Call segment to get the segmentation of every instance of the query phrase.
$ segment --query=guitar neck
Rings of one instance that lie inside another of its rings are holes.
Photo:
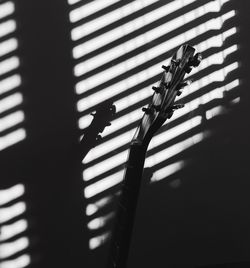
[[[125,268],[127,262],[134,221],[138,198],[141,184],[141,180],[142,176],[147,146],[140,145],[135,143],[131,143],[130,148],[126,171],[122,186],[122,192],[118,203],[118,207],[115,226],[112,236],[110,256],[108,266],[107,268]]]

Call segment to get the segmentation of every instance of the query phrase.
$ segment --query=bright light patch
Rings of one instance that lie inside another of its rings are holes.
[[[194,2],[196,0],[189,0],[184,2],[184,4],[182,0],[177,0],[165,5],[164,6],[150,12],[143,16],[137,18],[124,24],[120,27],[118,27],[93,39],[78,46],[73,49],[73,57],[78,58],[113,41],[138,29],[153,22],[161,17],[166,16],[177,10],[184,5]],[[128,45],[124,45],[123,54],[127,49]],[[137,44],[134,42],[134,46]],[[115,54],[117,58],[117,56],[119,55]],[[74,40],[72,36],[73,41]],[[144,39],[145,42],[145,38]]]
[[[207,4],[207,10],[200,7],[187,13],[184,17],[182,16],[176,18],[159,26],[124,43],[116,47],[94,57],[89,60],[83,62],[76,65],[75,70],[75,75],[79,76],[95,68],[101,64],[108,62],[145,44],[145,40],[149,42],[182,26],[184,22],[187,23],[197,18],[197,16],[202,16],[208,12],[214,12],[218,11],[211,2]],[[125,64],[123,63],[116,65],[112,68],[110,68],[101,73],[96,74],[99,78],[102,73],[102,77],[110,77],[114,76],[123,71],[122,67],[128,66],[132,68],[138,65],[151,58],[154,58],[157,54],[159,55],[165,51],[168,46],[170,50],[173,47],[177,46],[182,42],[176,43],[171,47],[169,47],[170,41],[169,39],[168,42],[159,45],[151,49],[148,49],[147,54],[144,52],[138,55],[127,60]],[[218,28],[220,24],[218,20],[211,20],[211,25],[212,29],[217,27]],[[87,55],[88,48],[86,49],[87,44],[85,42],[81,47]],[[191,32],[195,30],[197,35],[198,30],[192,28]],[[93,45],[89,47],[93,50]],[[122,33],[122,27],[119,32]],[[175,42],[178,37],[174,38]],[[94,45],[98,45],[97,41]],[[103,38],[97,37],[101,40]],[[112,76],[109,74],[112,73]],[[83,56],[82,54],[79,55]]]
[[[0,206],[2,206],[20,197],[24,194],[25,188],[24,190],[24,185],[20,184],[16,184],[18,185],[13,186],[10,188],[4,190],[0,190]]]
[[[0,57],[13,51],[17,49],[18,43],[16,39],[14,38],[12,38],[8,40],[1,43],[0,44]]]
[[[84,190],[85,198],[95,197],[121,182],[123,178],[124,170],[115,173],[117,166],[123,166],[126,160],[127,146],[135,130],[133,125],[142,118],[141,103],[153,94],[149,86],[145,86],[145,81],[153,79],[162,72],[160,66],[169,62],[170,58],[162,55],[171,50],[175,50],[181,45],[187,43],[193,44],[198,36],[200,43],[194,47],[208,57],[203,59],[199,67],[194,69],[188,76],[195,76],[199,71],[199,78],[183,90],[183,94],[177,99],[181,102],[184,97],[185,107],[175,112],[172,118],[170,127],[164,126],[165,130],[155,135],[150,144],[145,164],[146,167],[162,166],[159,170],[155,170],[152,181],[157,181],[167,178],[185,167],[188,163],[183,159],[178,158],[178,154],[209,137],[211,133],[202,131],[197,134],[192,134],[202,121],[203,117],[208,120],[225,112],[225,98],[226,92],[235,89],[240,83],[239,79],[232,81],[226,81],[230,73],[240,67],[238,62],[224,61],[239,50],[238,45],[225,41],[237,33],[237,27],[228,28],[229,23],[223,24],[236,16],[235,10],[222,9],[222,6],[231,0],[221,0],[207,1],[204,5],[196,0],[173,0],[153,10],[145,9],[145,14],[137,16],[121,25],[115,25],[115,22],[151,4],[155,0],[147,1],[140,0],[127,3],[120,8],[108,11],[105,15],[89,17],[87,22],[81,24],[80,20],[86,17],[85,12],[96,13],[98,1],[92,1],[93,6],[86,10],[87,4],[73,10],[70,14],[71,22],[77,22],[77,27],[72,29],[72,40],[78,40],[77,44],[73,49],[73,57],[77,59],[74,69],[74,73],[78,80],[74,89],[79,96],[77,108],[81,115],[78,123],[81,129],[88,127],[92,119],[88,114],[103,101],[114,98],[117,112],[117,116],[110,127],[106,128],[102,134],[105,140],[91,150],[83,161],[86,165],[83,175],[84,181],[89,181]],[[112,199],[104,199],[86,205],[86,215],[93,215],[104,208]],[[88,227],[93,232],[105,226],[105,216],[99,216],[89,222]],[[95,249],[105,242],[104,235],[90,239],[89,244],[90,249]],[[176,11],[178,15],[164,23],[157,24],[157,19],[166,17]],[[139,52],[123,61],[117,60],[112,66],[110,62],[135,51],[136,48]],[[178,179],[169,183],[170,186],[177,189],[182,182]],[[90,34],[105,27],[108,29],[90,39]],[[187,31],[181,33],[184,25],[190,26]],[[142,67],[150,62],[157,62],[152,66]],[[235,97],[230,103],[240,102],[239,98]],[[160,42],[158,38],[166,36],[171,36]],[[112,3],[103,1],[103,6],[107,6]],[[204,111],[202,115],[198,112],[201,106]],[[107,176],[103,174],[110,171],[114,174]],[[195,3],[196,8],[192,10],[190,4]],[[186,9],[190,10],[183,15],[179,15]],[[214,47],[217,53],[210,54]],[[102,71],[98,71],[99,66],[103,66]],[[71,0],[71,4],[79,1]],[[87,59],[81,61],[81,56]],[[179,141],[174,143],[176,137]],[[97,51],[102,47],[102,52]],[[118,116],[122,112],[123,116]],[[124,114],[126,110],[130,111]]]
[[[14,56],[12,57],[7,59],[1,62],[0,63],[0,75],[6,74],[6,73],[11,71],[19,67],[20,63],[20,62],[18,58],[19,57]]]
[[[100,209],[104,207],[109,204],[112,200],[113,199],[112,196],[109,196],[102,198],[94,203],[88,204],[86,208],[86,215],[90,216],[94,214]]]
[[[167,165],[167,166],[156,171],[153,175],[151,182],[156,182],[166,178],[180,170],[185,166],[185,161],[179,161],[173,164]]]
[[[127,71],[127,65],[131,69],[136,67],[143,63],[160,55],[166,51],[166,46],[170,49],[180,45],[185,42],[184,37],[180,35],[158,45],[152,48],[147,50],[147,54],[143,53],[137,55],[123,62],[101,72],[88,78],[77,84],[76,89],[77,93],[81,94],[108,81],[112,78],[121,74]],[[203,25],[207,27],[199,26],[193,29],[186,32],[187,35],[186,42],[190,39],[202,34],[207,31],[207,28],[212,29],[219,29],[221,26],[221,18],[211,19]],[[232,17],[235,13],[229,12],[221,17],[224,21]],[[181,16],[178,23],[175,21],[172,22],[173,27],[178,27],[184,23]],[[86,67],[84,67],[85,62],[84,61],[82,70],[86,70]],[[160,35],[164,34],[163,30],[159,31]],[[98,64],[100,65],[100,62],[104,62],[97,59]],[[165,25],[164,29],[169,29],[169,27]],[[83,73],[75,73],[75,75],[80,75]],[[112,90],[109,86],[108,90]],[[101,91],[104,92],[104,90]]]
[[[90,230],[94,230],[104,227],[110,219],[114,217],[114,212],[112,212],[104,216],[97,218],[94,219],[89,222],[88,225],[87,225]]]
[[[7,258],[25,249],[29,246],[29,242],[27,238],[25,237],[23,237],[11,242],[1,244],[0,256],[0,260],[1,259]]]
[[[107,232],[101,235],[90,239],[89,244],[89,248],[91,249],[95,249],[99,247],[105,243],[109,238],[110,236],[110,232]]]
[[[100,163],[96,164],[96,165],[91,167],[84,170],[83,175],[85,181],[89,181],[90,180],[96,176],[100,175],[105,172],[106,172],[114,167],[122,164],[125,162],[128,152],[127,150],[117,154],[116,155],[105,160]]]
[[[0,233],[0,242],[2,242],[8,239],[12,238],[17,235],[27,230],[28,224],[26,220],[23,219],[16,222],[0,227],[1,232]]]
[[[11,90],[21,85],[21,79],[20,75],[16,74],[14,75],[13,75],[7,78],[0,81],[0,94],[2,94]]]
[[[21,128],[17,130],[12,132],[11,133],[6,135],[2,137],[0,137],[0,151],[7,148],[8,147],[13,145],[25,139],[26,137],[26,133],[25,129]]]
[[[26,211],[26,204],[23,202],[19,202],[15,204],[8,207],[6,207],[0,208],[0,224],[2,224],[8,221],[9,220],[21,215]]]
[[[24,113],[22,111],[18,111],[9,115],[4,117],[5,118],[0,119],[0,132],[5,130],[18,124],[24,121]]]
[[[70,20],[71,22],[75,22],[88,16],[92,14],[119,1],[120,0],[112,0],[106,1],[100,0],[96,0],[94,1],[93,1],[88,4],[86,4],[70,12]],[[67,1],[71,3],[69,4],[76,3],[76,1],[75,1],[69,0]],[[73,40],[77,40],[75,39],[73,38]]]
[[[72,39],[75,40],[79,39],[87,35],[103,28],[109,24],[110,24],[120,19],[123,17],[127,16],[142,8],[142,4],[141,1],[133,1],[124,6],[120,8],[105,14],[105,15],[97,17],[99,18],[94,20],[93,20],[77,27],[72,30]],[[73,12],[77,13],[75,12],[78,10],[75,10],[70,13],[70,18],[71,22],[75,22],[75,21],[79,20],[78,16],[72,16]],[[158,1],[159,0],[149,0],[145,3],[148,5]]]
[[[15,31],[16,29],[16,22],[13,20],[9,20],[0,24],[0,38],[5,36]]]
[[[89,198],[98,194],[116,185],[122,181],[123,177],[122,178],[123,172],[124,171],[120,171],[99,181],[86,187],[84,191],[86,199],[87,198]]]
[[[31,262],[31,259],[29,255],[25,254],[21,256],[11,260],[1,262],[1,268],[23,268],[27,267]]]
[[[5,98],[0,101],[0,113],[2,113],[10,109],[19,105],[23,102],[23,98],[21,93],[16,93],[14,94],[13,94]]]
[[[14,6],[13,2],[7,1],[9,2],[6,2],[0,5],[0,19],[4,18],[5,17],[14,13]]]

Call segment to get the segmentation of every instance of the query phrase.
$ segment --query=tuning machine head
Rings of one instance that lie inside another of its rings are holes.
[[[159,87],[157,87],[153,86],[152,88],[156,93],[160,93],[161,92],[161,88]]]
[[[186,74],[187,73],[190,73],[192,69],[192,67],[198,67],[200,63],[202,60],[202,55],[201,53],[197,53],[192,57],[190,58],[185,69]]]
[[[196,53],[191,59],[190,57],[189,64],[194,67],[198,67],[202,60],[202,54],[200,53]]]
[[[170,67],[171,66],[167,66],[163,65],[161,66],[167,73],[169,71]]]

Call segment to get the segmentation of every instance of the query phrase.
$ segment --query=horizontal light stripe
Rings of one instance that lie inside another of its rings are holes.
[[[28,225],[26,220],[22,219],[20,220],[15,222],[8,225],[5,225],[1,227],[0,240],[0,242],[4,242],[3,241],[11,238],[27,230]],[[0,247],[1,249],[1,245]]]
[[[7,59],[1,62],[0,63],[0,75],[2,75],[15,69],[19,67],[20,63],[19,59],[17,58],[19,57],[14,56],[12,57]]]
[[[120,171],[116,173],[101,180],[86,187],[85,186],[84,193],[86,198],[88,198],[92,197],[97,194],[102,192],[116,185],[122,181],[123,177],[124,171]]]
[[[135,129],[133,129],[127,132],[126,132],[121,135],[117,136],[111,140],[110,140],[99,145],[92,149],[89,154],[84,160],[84,163],[88,163],[101,156],[109,152],[111,152],[120,147],[129,143],[134,135]],[[190,129],[190,127],[194,127],[200,123],[200,119],[196,124],[197,118],[194,118],[181,124],[169,130],[167,130],[167,136],[165,132],[162,133],[157,135],[157,142],[153,139],[150,144],[149,149],[150,149],[159,145],[162,143],[162,138],[164,135],[164,142],[165,142]]]
[[[3,261],[1,264],[1,268],[24,268],[28,266],[31,262],[31,259],[29,255],[25,254],[23,255],[21,255],[21,256],[11,260]]]
[[[179,161],[173,164],[168,165],[165,167],[160,169],[155,172],[154,173],[151,179],[151,182],[156,182],[166,178],[180,170],[184,167],[186,166],[185,161]]]
[[[24,202],[19,202],[15,204],[8,207],[6,207],[0,208],[0,224],[2,224],[14,218],[15,217],[22,215],[26,210],[26,206]]]
[[[0,57],[9,53],[17,49],[18,45],[17,39],[13,38],[10,39],[0,43]]]
[[[29,246],[29,242],[28,238],[24,237],[22,237],[12,242],[6,243],[4,243],[0,245],[0,259],[8,258],[9,257],[25,249]]]
[[[111,157],[106,160],[102,161],[102,162],[90,167],[90,168],[85,169],[83,173],[83,177],[85,181],[88,181],[97,176],[112,169],[113,168],[122,164],[125,163],[125,162],[127,158],[128,150],[126,150],[122,152],[117,154],[112,157]]]
[[[201,116],[197,116],[193,118],[188,120],[183,123],[176,126],[157,135],[155,136],[157,137],[153,138],[149,146],[148,150],[150,150],[167,142],[172,139],[173,139],[197,126],[201,123]]]
[[[2,113],[16,106],[21,104],[23,102],[23,98],[21,94],[22,93],[17,93],[13,94],[5,98],[0,101],[0,113]]]
[[[79,2],[83,0],[68,0],[68,4],[70,4],[71,5]]]
[[[136,81],[131,75],[126,81],[122,81],[115,84],[109,87],[105,88],[97,93],[93,94],[89,97],[88,97],[81,101],[85,103],[81,105],[86,109],[92,106],[96,105],[102,101],[116,95],[117,89],[119,89],[119,93],[127,89],[129,84],[131,86],[131,80],[135,82],[134,85],[141,82],[147,78]],[[166,51],[167,46],[170,50],[176,46],[180,45],[188,40],[185,40],[183,35],[180,35],[167,41],[147,51],[147,53],[150,53],[150,59],[158,56]],[[79,94],[83,93],[95,86],[100,85],[108,80],[112,77],[106,76],[97,75],[90,78],[80,82],[76,86],[76,92]],[[207,26],[210,30],[212,26],[221,27],[220,18],[216,18],[218,19],[213,19],[207,22],[205,28],[203,27],[199,26],[187,32],[188,39],[191,39],[197,36],[197,33],[201,34],[203,29],[203,31],[207,31],[206,28]],[[146,70],[140,71],[140,77],[147,76]],[[230,16],[230,12],[224,15],[226,16]],[[93,101],[89,100],[93,97]],[[154,66],[148,69],[155,68]],[[197,29],[200,27],[199,32]]]
[[[117,2],[119,2],[119,0],[110,0],[106,1],[100,0],[94,0],[96,1],[91,1],[91,2],[75,9],[71,11],[69,15],[70,19],[71,22],[75,22],[88,16],[95,13],[100,10],[113,4]],[[69,4],[77,3],[76,2],[76,1],[68,0]]]
[[[133,13],[134,13],[143,7],[143,5],[142,1],[133,1],[122,7],[111,12],[106,13],[105,15],[101,16],[96,19],[74,28],[71,33],[73,41],[81,38],[102,28]],[[148,0],[143,2],[145,3],[143,4],[149,5],[153,3],[159,1],[157,0]],[[73,22],[77,21],[72,18],[71,21]]]
[[[7,78],[0,81],[0,94],[2,94],[11,90],[21,85],[21,76],[17,74],[13,75]]]
[[[12,132],[11,133],[6,135],[2,137],[0,137],[0,151],[6,149],[6,148],[15,144],[25,139],[26,137],[26,131],[22,128],[21,128],[17,130]]]
[[[112,202],[113,198],[113,196],[109,195],[111,196],[109,196],[102,198],[94,203],[88,204],[86,208],[86,215],[89,216],[93,215],[94,214],[99,210]]]
[[[7,2],[6,2],[0,5],[0,19],[4,18],[5,17],[14,13],[14,3],[9,1]]]
[[[87,224],[88,228],[88,229],[92,230],[96,230],[101,228],[105,226],[106,225],[108,221],[114,217],[114,212],[111,212],[106,215],[101,217],[96,218],[92,220]]]
[[[180,0],[177,0],[163,6],[146,14],[124,24],[120,27],[114,29],[97,37],[92,39],[89,41],[77,46],[73,50],[73,54],[74,58],[78,58],[83,56],[89,53],[94,50],[99,48],[107,44],[128,34],[142,27],[151,23],[160,18],[168,15],[190,3],[194,2],[196,0],[188,0],[184,1]]]
[[[100,156],[105,154],[105,153],[114,151],[118,147],[122,146],[129,143],[128,142],[132,139],[134,132],[134,130],[123,133],[122,135],[117,136],[111,140],[107,142],[103,143],[96,148],[96,147],[92,149],[89,153],[84,159],[84,163],[87,163]]]
[[[19,197],[20,197],[24,194],[25,190],[24,185],[22,184],[17,184],[7,189],[1,190],[0,191],[0,206],[2,206],[7,203],[12,201]]]
[[[15,31],[16,29],[16,22],[13,20],[9,20],[0,24],[0,38],[2,38],[2,37],[7,35]]]
[[[0,132],[1,132],[20,123],[24,121],[24,113],[22,111],[18,111],[11,114],[0,119]]]
[[[209,133],[207,132],[201,132],[185,140],[175,144],[167,148],[160,151],[161,152],[156,153],[153,155],[146,158],[145,162],[145,166],[150,167],[154,166],[180,153],[188,148],[189,148],[199,141],[200,141],[206,137],[207,137]]]
[[[183,91],[182,98],[205,86],[212,82],[217,81],[223,81],[225,77],[228,73],[228,69],[226,67],[225,70],[222,69],[212,73],[205,77],[199,80],[195,81],[190,85]],[[112,127],[106,128],[102,136],[108,135],[118,130],[127,125],[136,121],[142,117],[142,112],[139,110],[135,110],[127,115],[112,121]],[[231,53],[235,52],[238,46],[234,45],[218,53],[207,58],[203,59],[201,66],[197,69],[200,71],[208,67],[213,64],[221,64],[225,55],[227,56]],[[117,112],[124,108],[132,106],[136,101],[132,93],[131,97],[128,96],[127,98],[121,99],[117,102],[114,103],[117,107]],[[91,117],[89,116],[83,116],[80,121],[79,127],[83,129],[89,125]],[[83,110],[85,101],[81,99],[78,103],[78,110]],[[127,105],[122,104],[122,107],[118,106],[122,99],[125,104],[127,101]],[[186,109],[181,109],[180,117]],[[155,70],[158,71],[158,66],[154,66]],[[129,103],[129,100],[132,100],[131,106]],[[143,91],[148,92],[146,89],[142,89]],[[92,98],[89,97],[90,102]],[[148,95],[150,94],[145,94]],[[179,115],[179,110],[178,113]]]
[[[176,29],[193,20],[197,19],[202,16],[208,12],[212,12],[219,11],[218,6],[213,6],[215,5],[211,2],[204,7],[200,7],[172,20],[161,25],[124,43],[97,56],[89,60],[83,62],[75,66],[75,75],[78,76],[82,75],[87,72],[94,69],[102,64],[110,61],[143,45],[150,42],[159,37],[163,36]],[[131,68],[145,61],[155,57],[154,53],[151,52],[156,50],[153,48],[147,50],[147,53],[142,53],[135,56],[128,60],[124,63],[119,64],[102,72],[102,76],[105,76],[105,72],[107,77],[111,77],[117,75],[116,71],[120,73],[124,71],[123,69],[119,70],[120,66],[128,66]],[[221,23],[217,20],[217,24]],[[159,47],[163,47],[160,44]],[[97,77],[100,73],[96,75]],[[166,47],[163,48],[166,50]],[[147,55],[147,57],[144,56]]]
[[[217,98],[223,98],[223,93],[226,89],[228,91],[239,85],[239,80],[234,81],[222,87],[214,89],[210,92],[199,97],[186,104],[184,108],[174,114],[172,121],[196,109],[201,105],[205,104]],[[199,125],[201,121],[201,117],[197,116],[177,126],[166,131],[156,135],[152,140],[149,146],[149,150],[154,148],[185,132]],[[87,163],[109,152],[113,151],[121,146],[129,143],[134,133],[135,129],[130,130],[130,131],[123,134],[94,148],[85,159],[84,162]],[[233,63],[233,64],[226,66],[225,70],[222,69],[209,75],[209,78],[205,77],[195,82],[196,90],[201,89],[206,86],[210,83],[216,81],[215,78],[222,79],[218,81],[224,81],[225,75],[239,67],[237,63]],[[127,140],[119,139],[122,136],[126,137],[127,134]],[[130,119],[129,123],[134,122]],[[123,123],[123,120],[119,121]],[[129,136],[131,137],[129,141]],[[98,164],[101,165],[102,162]],[[195,90],[191,91],[194,92]]]
[[[90,239],[89,242],[89,248],[93,250],[94,249],[99,247],[105,243],[107,243],[105,242],[109,239],[110,235],[111,237],[110,232],[105,232],[105,233],[101,235]]]

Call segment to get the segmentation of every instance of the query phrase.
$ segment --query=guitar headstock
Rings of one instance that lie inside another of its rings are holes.
[[[162,126],[165,121],[173,115],[174,111],[185,106],[182,104],[174,104],[176,97],[181,95],[183,88],[192,82],[189,80],[184,81],[185,74],[190,73],[193,67],[197,67],[200,63],[202,59],[201,53],[195,53],[195,49],[189,45],[182,45],[172,57],[171,60],[170,65],[167,67],[163,65],[164,72],[160,81],[159,82],[157,87],[153,86],[154,93],[152,97],[151,101],[146,108],[143,108],[144,114],[140,124],[137,129],[136,133],[133,139],[133,143],[148,144],[151,139],[157,130]]]

